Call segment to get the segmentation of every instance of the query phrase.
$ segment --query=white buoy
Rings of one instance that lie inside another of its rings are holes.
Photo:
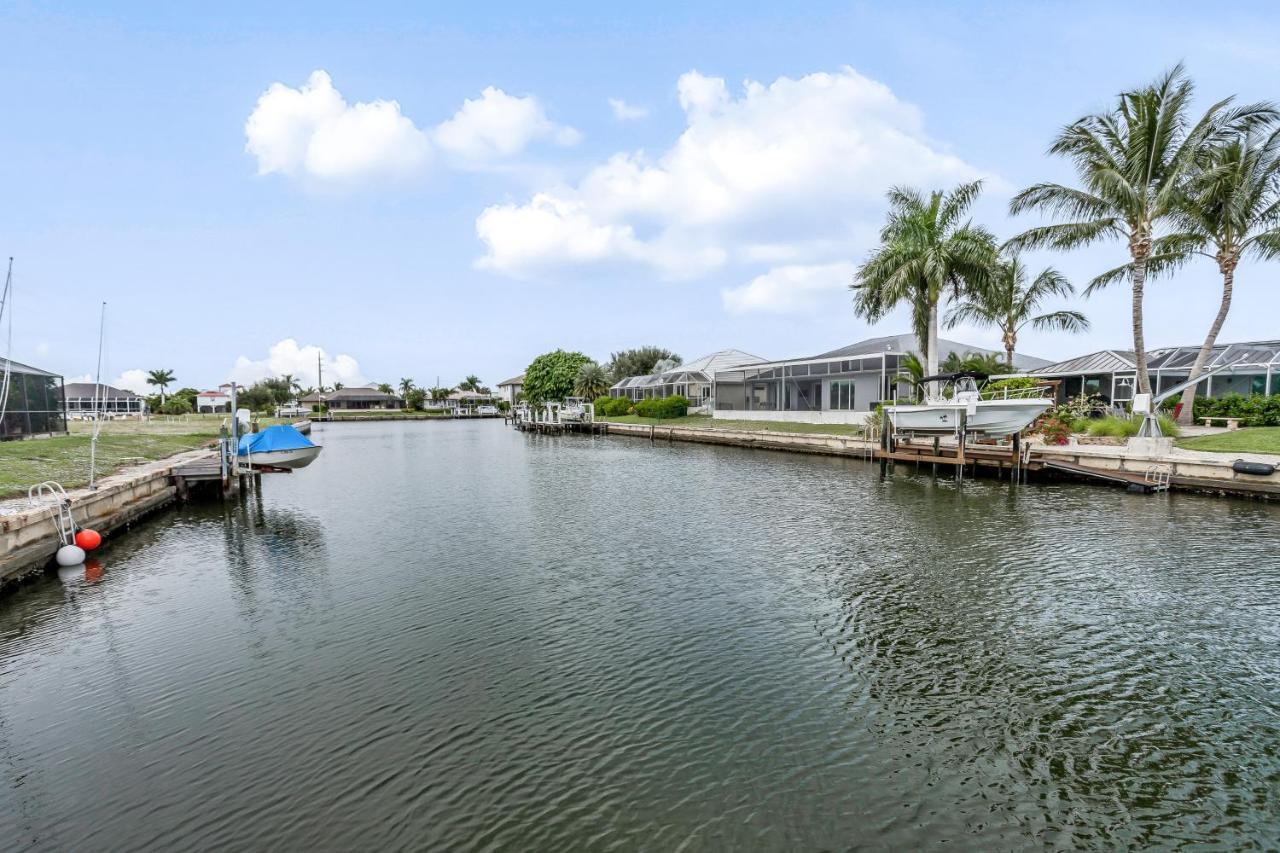
[[[75,566],[84,563],[86,556],[85,551],[76,545],[64,545],[58,549],[56,556],[56,561],[59,566],[66,567]]]

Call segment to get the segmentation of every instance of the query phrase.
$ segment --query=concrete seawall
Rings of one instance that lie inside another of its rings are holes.
[[[1169,474],[1171,488],[1244,497],[1280,498],[1280,469],[1267,477],[1236,473],[1231,466],[1236,458],[1280,463],[1280,459],[1256,454],[1213,454],[1172,449],[1157,451],[1119,446],[1087,445],[1050,446],[1033,445],[1032,462],[1056,459],[1100,469],[1143,474],[1153,468]],[[608,423],[608,434],[664,441],[679,441],[871,459],[876,445],[860,437],[812,433]]]

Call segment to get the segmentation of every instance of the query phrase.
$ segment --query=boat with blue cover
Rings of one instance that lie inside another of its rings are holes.
[[[259,432],[244,435],[240,438],[237,450],[237,457],[240,463],[256,468],[267,468],[291,470],[305,467],[316,459],[323,447],[314,443],[294,427],[289,425],[274,425]]]

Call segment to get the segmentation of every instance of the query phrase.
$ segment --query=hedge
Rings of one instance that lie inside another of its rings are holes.
[[[1204,417],[1228,417],[1239,418],[1243,426],[1280,426],[1280,394],[1245,396],[1238,394],[1231,394],[1218,398],[1212,398],[1197,396],[1194,406],[1194,414],[1197,420]]]
[[[594,405],[596,414],[608,417],[624,416],[629,413],[633,405],[630,399],[623,397],[600,396],[594,401]]]
[[[669,397],[642,400],[635,404],[636,414],[643,417],[664,419],[684,417],[687,413],[689,401],[686,397],[679,395],[674,395]]]

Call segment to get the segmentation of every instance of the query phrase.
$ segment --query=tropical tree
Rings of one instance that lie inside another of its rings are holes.
[[[458,389],[463,391],[478,392],[481,390],[481,380],[476,375],[468,375],[458,385]]]
[[[407,399],[416,386],[412,378],[402,378],[399,382],[399,389],[401,393],[401,396]]]
[[[562,400],[573,393],[578,374],[584,364],[590,363],[591,359],[579,352],[567,352],[560,349],[541,355],[534,359],[526,370],[523,389],[527,399],[534,405]]]
[[[454,389],[445,387],[432,387],[428,392],[431,400],[434,402],[440,402],[446,399],[453,393]]]
[[[1070,159],[1082,187],[1076,188],[1054,183],[1039,183],[1014,196],[1009,206],[1013,215],[1034,210],[1064,221],[1030,229],[1010,242],[1014,248],[1076,249],[1109,239],[1127,240],[1130,258],[1127,268],[1131,291],[1131,318],[1139,393],[1150,393],[1143,322],[1143,297],[1150,263],[1165,261],[1154,251],[1159,234],[1177,214],[1182,188],[1216,145],[1275,117],[1275,109],[1267,103],[1233,107],[1230,98],[1214,103],[1193,126],[1187,116],[1194,86],[1179,64],[1150,85],[1121,94],[1115,106],[1107,112],[1084,117],[1062,129],[1049,152]],[[1097,288],[1092,284],[1085,295]]]
[[[656,365],[663,361],[673,361],[678,365],[681,361],[680,356],[664,348],[653,346],[645,346],[612,353],[609,362],[605,368],[613,383],[630,376],[647,375],[654,372]]]
[[[880,232],[880,246],[860,268],[852,285],[856,313],[874,324],[900,304],[909,306],[916,338],[924,347],[927,374],[937,374],[939,356],[937,338],[940,301],[945,297],[958,300],[971,290],[984,287],[995,257],[995,239],[985,228],[973,224],[965,217],[982,189],[980,180],[960,185],[951,192],[935,191],[926,197],[913,188],[896,187],[888,193],[890,208],[887,222]]]
[[[942,362],[940,366],[941,372],[946,373],[969,372],[989,375],[1013,372],[1012,363],[1004,361],[997,354],[979,353],[967,351],[962,355],[952,351]]]
[[[970,292],[946,316],[946,327],[952,328],[961,323],[994,327],[1001,332],[1007,363],[1012,365],[1019,331],[1028,325],[1041,330],[1057,330],[1075,333],[1088,330],[1090,323],[1080,311],[1064,310],[1040,313],[1041,304],[1050,297],[1067,297],[1075,294],[1074,288],[1066,277],[1051,267],[1046,267],[1028,284],[1028,271],[1017,254],[997,262],[986,287]]]
[[[589,361],[579,368],[574,385],[574,392],[580,397],[592,400],[607,393],[611,384],[604,368],[594,361]]]
[[[1192,379],[1202,376],[1232,304],[1236,269],[1243,258],[1270,260],[1280,257],[1280,130],[1265,133],[1243,134],[1214,149],[1201,171],[1196,174],[1181,197],[1175,216],[1176,231],[1159,241],[1161,256],[1172,259],[1164,265],[1169,271],[1196,254],[1213,260],[1223,281],[1219,307],[1188,376]],[[1194,404],[1199,385],[1193,385],[1183,392],[1178,422],[1187,425],[1194,423]],[[1127,266],[1098,277],[1098,283],[1126,274]]]
[[[395,389],[388,383],[383,383],[378,384],[377,388],[381,393],[389,395],[393,394]]]
[[[153,386],[158,386],[160,391],[161,405],[163,407],[165,399],[165,391],[168,385],[175,381],[174,371],[166,369],[156,369],[148,372],[146,383]]]

